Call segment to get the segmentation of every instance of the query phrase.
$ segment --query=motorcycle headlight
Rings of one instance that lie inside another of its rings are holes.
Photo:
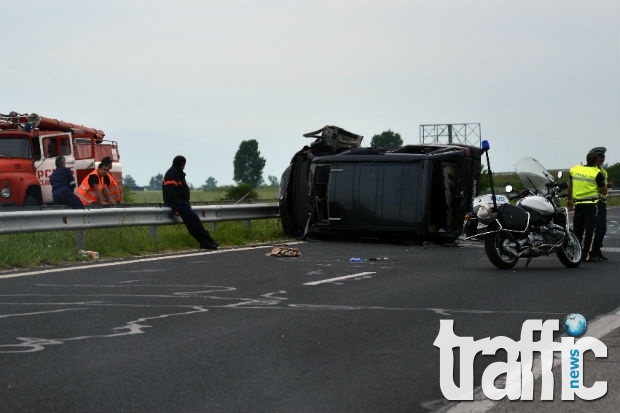
[[[11,197],[12,193],[11,189],[7,186],[8,187],[3,187],[0,191],[0,197],[7,199]]]

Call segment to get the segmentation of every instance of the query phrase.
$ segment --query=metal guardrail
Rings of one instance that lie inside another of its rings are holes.
[[[114,207],[79,210],[65,209],[0,211],[0,234],[71,230],[76,231],[78,248],[84,248],[84,229],[105,228],[129,226],[150,226],[151,236],[156,237],[156,227],[160,225],[169,225],[182,223],[181,218],[172,216],[170,207],[159,206],[155,207]],[[279,217],[279,205],[274,203],[256,204],[216,205],[191,206],[203,222],[214,223],[225,221],[266,219]]]
[[[128,226],[154,226],[181,223],[181,219],[177,217],[171,217],[171,208],[163,207],[117,207],[77,210],[68,209],[0,212],[0,234],[46,231],[73,230]],[[279,217],[279,208],[277,204],[239,204],[235,205],[221,205],[191,206],[203,222],[215,222],[241,220],[249,220],[275,218]]]

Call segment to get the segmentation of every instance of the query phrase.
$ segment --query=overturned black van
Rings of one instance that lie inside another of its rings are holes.
[[[303,237],[321,234],[346,238],[395,240],[424,239],[446,242],[454,241],[462,232],[464,217],[475,195],[480,169],[481,149],[475,146],[452,144],[425,144],[404,146],[393,150],[360,147],[362,137],[335,126],[328,126],[303,136],[317,138],[314,142],[297,153],[282,176],[280,192],[280,216],[285,233],[290,236]]]

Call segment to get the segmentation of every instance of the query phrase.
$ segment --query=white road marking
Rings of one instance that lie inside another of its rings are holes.
[[[343,276],[327,279],[304,283],[303,285],[307,285],[312,286],[327,283],[335,282],[347,279],[362,277],[373,274],[376,274],[376,272],[362,272],[360,273],[359,273]]]
[[[23,313],[4,314],[0,314],[0,319],[4,318],[15,317],[25,316],[40,315],[45,315],[55,313],[60,313],[68,311],[77,311],[88,310],[85,308],[65,308],[63,309],[59,309],[47,311],[43,311]]]
[[[118,266],[137,263],[157,261],[190,257],[196,257],[204,255],[221,254],[250,250],[272,248],[272,245],[255,246],[205,251],[198,251],[194,252],[159,256],[151,256],[143,258],[131,259],[119,261],[104,262],[93,262],[82,265],[78,265],[70,267],[62,267],[43,270],[38,270],[12,273],[0,274],[0,279],[14,278],[51,273],[71,271],[114,266]],[[301,242],[292,242],[288,245],[293,245],[303,243]]]
[[[112,333],[106,334],[77,336],[73,337],[55,338],[17,337],[18,342],[7,344],[0,344],[0,354],[13,353],[31,353],[45,350],[46,347],[54,345],[63,345],[68,342],[107,338],[112,338],[140,334],[145,334],[146,329],[153,327],[145,322],[174,317],[192,315],[210,311],[202,306],[191,306],[189,310],[182,312],[161,314],[149,317],[144,317],[126,322],[124,325],[112,328]]]

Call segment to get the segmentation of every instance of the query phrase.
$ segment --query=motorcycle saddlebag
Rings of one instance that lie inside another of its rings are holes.
[[[530,214],[521,208],[515,206],[509,203],[498,206],[498,219],[504,228],[511,230],[520,231],[525,231],[528,226],[530,218]]]

